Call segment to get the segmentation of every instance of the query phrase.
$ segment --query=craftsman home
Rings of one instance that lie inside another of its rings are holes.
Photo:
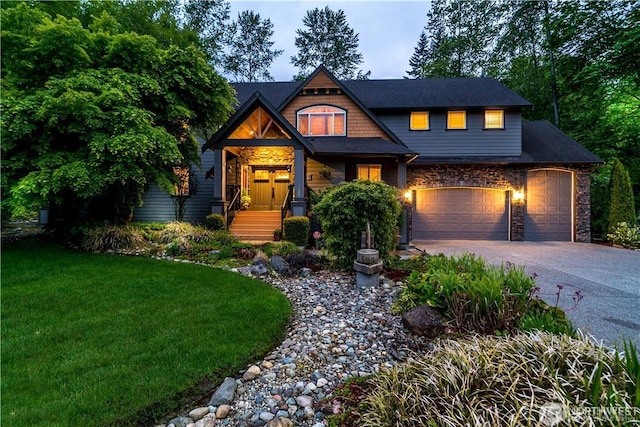
[[[187,209],[189,221],[202,221],[208,212],[221,213],[231,221],[243,216],[255,224],[268,223],[267,215],[308,215],[310,197],[328,186],[359,178],[384,181],[401,189],[410,208],[404,240],[452,239],[590,241],[590,198],[589,177],[591,168],[602,161],[549,123],[522,121],[521,111],[533,105],[496,80],[488,78],[373,80],[339,81],[322,65],[304,82],[235,83],[239,105],[234,115],[202,147],[205,169],[201,176],[198,193]],[[168,198],[156,189],[147,195],[146,204],[135,213],[138,219],[159,220]],[[247,212],[238,212],[241,195],[249,195],[252,200]]]

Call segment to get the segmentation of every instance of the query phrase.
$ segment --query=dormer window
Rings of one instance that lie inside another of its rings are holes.
[[[297,128],[300,133],[305,136],[346,136],[346,112],[339,108],[332,106],[320,105],[306,108],[297,112]]]
[[[504,129],[504,110],[485,110],[484,115],[484,129]]]
[[[466,111],[448,111],[447,118],[447,129],[467,129],[466,116]]]

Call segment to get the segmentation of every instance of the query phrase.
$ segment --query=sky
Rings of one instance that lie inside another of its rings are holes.
[[[359,52],[363,54],[364,61],[360,66],[364,72],[371,71],[370,79],[395,79],[404,77],[409,67],[409,60],[418,42],[420,34],[427,22],[427,14],[430,4],[429,0],[413,1],[382,1],[362,0],[332,1],[300,0],[296,1],[282,0],[252,1],[231,0],[231,19],[236,20],[240,11],[251,10],[260,14],[261,19],[269,18],[274,26],[273,49],[281,49],[285,52],[277,58],[269,70],[276,81],[290,81],[298,71],[290,62],[290,57],[298,54],[294,41],[297,29],[303,28],[302,20],[308,10],[328,6],[335,11],[342,9],[345,13],[349,25],[359,36]]]

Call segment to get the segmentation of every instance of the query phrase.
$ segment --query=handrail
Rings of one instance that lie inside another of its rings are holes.
[[[237,205],[239,202],[239,200],[241,192],[241,188],[239,187],[234,196],[229,204],[226,209],[227,225],[227,229],[228,229],[235,218],[235,211],[237,211]],[[233,214],[231,214],[231,210],[233,210]]]

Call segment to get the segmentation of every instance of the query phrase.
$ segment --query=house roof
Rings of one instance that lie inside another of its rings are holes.
[[[308,142],[287,120],[283,118],[273,105],[259,92],[255,92],[249,99],[245,101],[235,113],[231,117],[202,147],[202,153],[213,147],[218,143],[222,141],[226,138],[258,107],[263,107],[270,115],[291,137],[293,142],[297,142],[313,153],[313,147]]]
[[[319,137],[315,138],[309,138],[308,141],[314,146],[316,154],[323,155],[339,155],[343,156],[354,155],[383,155],[415,157],[418,154],[405,147],[385,140],[381,138],[342,138]]]
[[[595,155],[547,121],[531,121],[522,123],[522,156],[468,157],[435,157],[419,156],[412,164],[593,164],[604,163],[602,159]]]
[[[386,80],[363,80],[335,81],[348,93],[356,98],[368,109],[404,109],[427,108],[462,108],[499,107],[532,107],[531,103],[493,78],[444,78],[442,79],[408,79]],[[303,82],[262,82],[258,83],[234,83],[238,99],[241,105],[256,91],[260,91],[273,105],[279,106],[305,86]]]

